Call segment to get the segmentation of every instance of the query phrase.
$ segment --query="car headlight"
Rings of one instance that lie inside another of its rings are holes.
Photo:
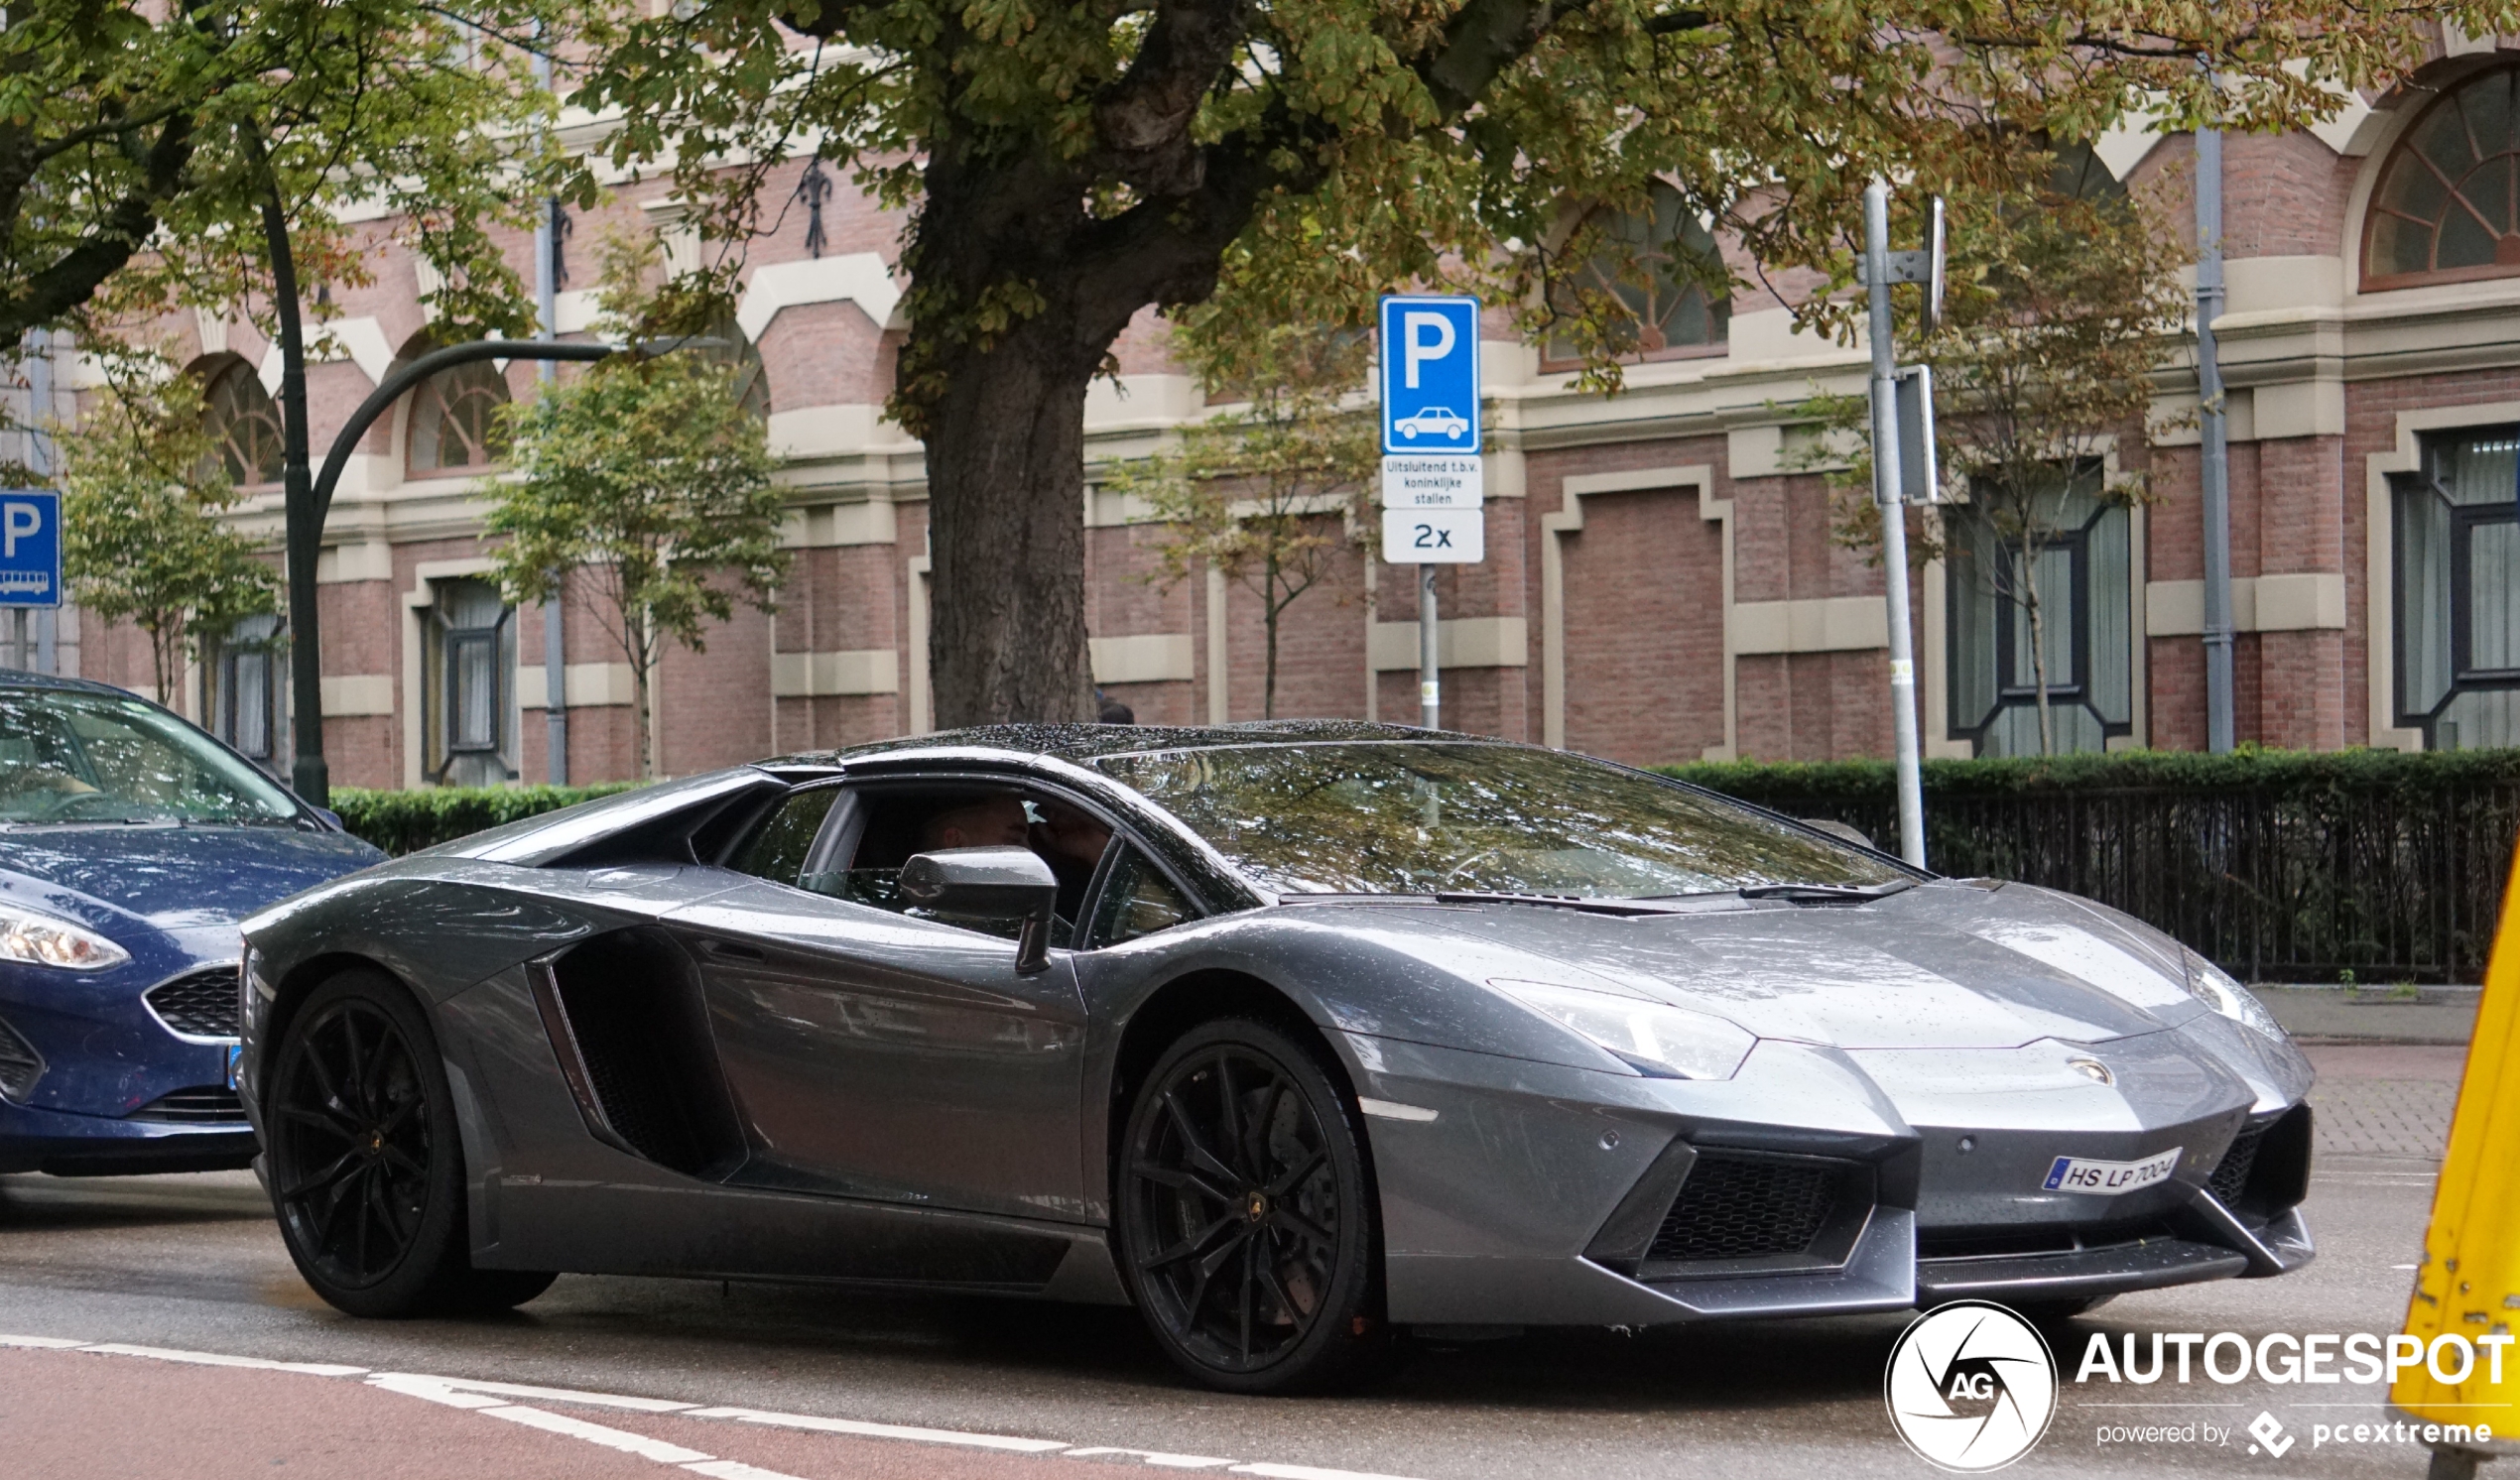
[[[1494,980],[1489,984],[1525,1007],[1581,1036],[1647,1076],[1693,1079],[1727,1079],[1735,1072],[1757,1041],[1755,1036],[1725,1020],[1631,997],[1532,981]]]
[[[2220,1015],[2246,1026],[2277,1043],[2287,1044],[2291,1042],[2288,1034],[2259,1000],[2221,968],[2190,951],[2186,951],[2190,992]]]
[[[130,960],[129,953],[116,943],[88,929],[61,918],[9,904],[0,904],[0,959],[83,971],[104,970]]]

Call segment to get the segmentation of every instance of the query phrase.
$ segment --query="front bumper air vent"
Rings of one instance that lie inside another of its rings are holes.
[[[1649,1264],[1803,1254],[1810,1249],[1833,1210],[1844,1175],[1843,1168],[1821,1162],[1734,1158],[1711,1154],[1699,1157],[1645,1255]]]
[[[2266,1133],[2266,1127],[2245,1129],[2236,1136],[2208,1178],[2208,1188],[2215,1199],[2228,1207],[2238,1203],[2246,1186],[2260,1145]]]
[[[163,1024],[176,1034],[198,1038],[237,1038],[240,980],[237,966],[230,965],[189,973],[155,986],[144,994],[144,1001]]]
[[[23,1103],[46,1068],[43,1057],[4,1020],[0,1020],[0,1095]]]
[[[173,1091],[132,1112],[128,1120],[181,1123],[241,1123],[247,1119],[237,1092],[222,1086],[212,1085],[189,1087]]]

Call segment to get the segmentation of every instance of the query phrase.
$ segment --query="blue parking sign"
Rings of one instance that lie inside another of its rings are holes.
[[[61,495],[53,490],[0,489],[0,606],[57,607],[62,604]]]
[[[1427,297],[1387,296],[1381,300],[1382,447],[1387,455],[1416,452],[1476,453],[1479,449],[1479,301],[1467,296]]]

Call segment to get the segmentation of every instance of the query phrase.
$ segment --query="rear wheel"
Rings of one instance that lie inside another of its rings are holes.
[[[1373,1208],[1363,1148],[1349,1105],[1315,1052],[1272,1026],[1239,1018],[1202,1025],[1176,1042],[1156,1063],[1125,1127],[1118,1183],[1118,1242],[1123,1276],[1144,1317],[1171,1359],[1211,1387],[1252,1394],[1318,1388],[1354,1375],[1384,1348]]]
[[[554,1282],[550,1273],[473,1270],[468,1260],[463,1166],[450,1095],[428,1021],[408,991],[380,971],[361,969],[342,973],[315,990],[292,1021],[274,1055],[267,1123],[271,1187],[285,1243],[307,1283],[326,1301],[353,1315],[389,1317],[503,1309],[533,1298]]]

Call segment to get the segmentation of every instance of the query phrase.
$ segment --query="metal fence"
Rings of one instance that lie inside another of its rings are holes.
[[[2420,789],[2341,784],[2330,777],[2315,785],[2210,788],[2145,787],[1976,793],[1937,788],[1926,801],[1929,861],[1940,874],[2026,881],[2090,897],[2162,928],[2245,981],[2479,982],[2520,823],[2520,780],[2482,780]],[[1895,804],[1885,786],[1878,795],[1803,796],[1765,789],[1748,799],[1797,816],[1836,818],[1884,841],[1897,837]]]

